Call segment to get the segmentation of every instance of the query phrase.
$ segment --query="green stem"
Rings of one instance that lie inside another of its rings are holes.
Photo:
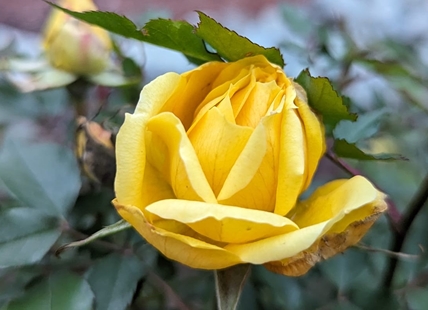
[[[243,289],[245,282],[248,277],[250,270],[250,264],[241,264],[224,269],[215,271],[216,294],[217,298],[218,310],[235,310],[238,304],[239,299]]]

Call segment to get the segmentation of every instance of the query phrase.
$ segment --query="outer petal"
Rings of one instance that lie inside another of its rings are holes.
[[[147,120],[153,116],[158,114],[177,89],[181,82],[183,84],[182,78],[176,73],[171,72],[158,77],[154,80],[148,84],[142,89],[138,103],[135,110],[134,115],[141,114]]]
[[[286,106],[282,112],[283,116],[281,127],[281,131],[278,176],[278,185],[276,195],[276,200],[275,213],[281,215],[285,215],[295,206],[297,199],[301,192],[305,181],[306,149],[306,140],[300,119],[297,113],[297,109]],[[291,91],[286,94],[291,97]]]
[[[185,224],[201,235],[216,241],[231,243],[244,243],[293,231],[298,229],[297,225],[287,218],[279,216],[273,213],[236,207],[185,200],[163,200],[154,203],[147,207],[146,211],[156,215],[160,218],[172,220]]]
[[[206,113],[189,134],[189,138],[192,143],[206,177],[211,187],[216,195],[220,192],[224,182],[239,155],[246,144],[253,131],[251,128],[238,126],[232,123],[228,122],[216,107],[214,107]]]
[[[240,257],[242,261],[253,264],[263,264],[272,261],[281,260],[285,258],[292,257],[307,249],[329,229],[334,224],[328,221],[284,234],[244,244],[229,244],[224,248]]]
[[[241,263],[239,257],[219,247],[199,240],[191,237],[169,232],[149,224],[140,209],[133,206],[120,205],[115,199],[113,202],[120,215],[127,221],[145,238],[147,242],[151,244],[169,258],[194,268],[207,269],[220,269],[229,267]]]
[[[124,123],[121,128],[117,136],[116,143],[116,160],[117,170],[115,180],[115,191],[117,199],[123,204],[128,205],[134,205],[141,209],[145,206],[143,202],[144,196],[142,191],[146,159],[144,131],[146,120],[143,115],[134,115],[126,114]]]
[[[216,199],[204,174],[194,149],[189,139],[181,122],[176,116],[169,112],[165,112],[151,118],[147,125],[147,130],[152,133],[150,148],[154,148],[165,146],[167,150],[167,154],[163,154],[168,158],[158,158],[151,155],[151,162],[153,166],[160,170],[166,165],[169,169],[167,177],[177,198],[182,199],[211,202],[215,203]],[[152,153],[157,150],[151,150]]]
[[[306,148],[307,152],[306,157],[306,180],[303,189],[304,190],[308,188],[311,182],[319,162],[325,151],[326,146],[325,143],[325,135],[323,126],[318,118],[310,108],[307,103],[308,102],[306,94],[302,87],[298,84],[293,82],[293,86],[295,87],[297,96],[294,102],[298,108],[298,113],[304,128],[306,139]]]
[[[376,220],[386,209],[385,195],[379,192],[364,178],[359,175],[349,180],[338,180],[328,183],[316,190],[310,198],[303,202],[298,206],[299,210],[294,217],[297,221],[306,225],[310,225],[319,221],[338,212],[339,206],[345,211],[345,216],[331,227],[321,239],[316,242],[308,249],[293,257],[275,262],[271,262],[265,265],[269,270],[289,276],[299,276],[307,272],[313,265],[319,261],[330,257],[345,250],[346,248],[355,244],[359,241]],[[360,204],[361,208],[354,208]]]
[[[121,127],[116,139],[116,157],[117,169],[115,181],[115,188],[116,196],[120,203],[126,205],[134,205],[141,209],[146,206],[146,196],[143,192],[143,183],[145,172],[146,159],[145,132],[146,124],[150,117],[157,113],[164,103],[171,95],[180,79],[179,75],[174,73],[170,73],[159,77],[144,87],[141,93],[139,102],[133,115],[126,114],[124,123]]]
[[[348,213],[367,204],[376,200],[379,193],[368,180],[360,176],[356,176],[348,180],[336,180],[326,184],[318,189],[306,200],[301,202],[296,208],[296,212],[292,219],[301,227],[306,227],[312,225],[331,219],[342,211]]]
[[[339,232],[339,228],[344,229],[352,223],[366,220],[372,223],[377,216],[386,209],[383,199],[383,194],[379,193],[367,180],[362,177],[358,176],[346,181],[337,181],[332,184],[328,184],[320,188],[319,191],[314,193],[314,197],[309,198],[310,204],[306,211],[295,215],[293,219],[302,229],[286,234],[269,238],[251,243],[240,245],[228,245],[225,248],[240,256],[242,260],[255,264],[265,263],[275,261],[287,262],[290,257],[293,261],[294,256],[300,257],[301,252],[305,251],[310,254],[319,249],[317,244],[322,237],[329,233],[343,233],[343,230]],[[348,246],[357,239],[358,238],[349,238]],[[368,228],[368,226],[364,226],[364,233]],[[352,195],[352,188],[356,193]],[[321,215],[317,217],[317,210]],[[361,229],[358,234],[361,238]],[[323,251],[329,250],[324,247]],[[283,263],[277,264],[282,267]],[[371,214],[375,217],[370,218]]]
[[[308,249],[290,258],[279,261],[267,263],[265,267],[271,271],[289,276],[299,276],[304,274],[314,265],[320,261],[342,252],[359,241],[379,217],[386,209],[386,203],[380,194],[378,199],[374,202],[367,205],[360,210],[352,211],[349,217],[346,217],[334,225],[320,240],[316,242]],[[340,226],[342,232],[334,232]],[[350,223],[350,217],[353,220]],[[363,216],[365,212],[367,216]],[[344,230],[343,226],[347,227]]]

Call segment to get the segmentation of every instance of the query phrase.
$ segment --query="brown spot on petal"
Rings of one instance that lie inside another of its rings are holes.
[[[372,214],[362,220],[351,223],[342,233],[328,233],[315,242],[311,247],[290,258],[284,259],[285,260],[271,262],[264,264],[265,268],[273,272],[289,276],[299,276],[303,275],[318,262],[329,258],[337,254],[342,252],[359,241],[379,217],[386,209],[386,204],[383,200],[379,205],[375,207]]]

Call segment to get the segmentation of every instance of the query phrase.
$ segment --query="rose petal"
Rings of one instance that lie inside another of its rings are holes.
[[[235,255],[222,248],[191,237],[166,231],[149,224],[140,209],[133,206],[120,205],[117,201],[113,201],[118,213],[128,222],[145,238],[147,242],[151,244],[155,247],[167,257],[194,268],[207,269],[220,269],[229,267],[241,263],[240,259]]]
[[[307,152],[306,157],[306,180],[302,190],[304,190],[308,188],[311,182],[320,160],[325,151],[326,146],[324,129],[321,122],[310,108],[307,103],[308,102],[306,94],[302,87],[298,84],[293,82],[293,86],[295,87],[297,96],[294,102],[298,108],[298,112],[304,127],[306,139],[306,148]]]
[[[224,182],[239,155],[246,144],[253,131],[251,128],[238,126],[228,122],[220,112],[218,108],[214,107],[206,113],[188,135],[199,159],[200,164],[211,187],[216,195],[220,192]]]
[[[212,82],[227,64],[220,62],[210,62],[196,69],[183,74],[182,73],[180,83],[170,98],[166,98],[164,106],[160,112],[171,112],[180,119],[186,129],[190,127],[196,114],[196,110],[198,106],[212,90],[213,87]]]
[[[145,206],[143,202],[144,200],[144,195],[142,191],[142,186],[144,177],[145,163],[146,163],[145,156],[146,151],[145,148],[144,127],[147,120],[143,114],[135,115],[126,114],[124,123],[121,127],[116,140],[116,160],[117,170],[115,178],[115,191],[117,199],[124,204],[131,204],[136,206],[141,209]]]
[[[254,74],[250,73],[246,76],[246,81],[245,85],[242,85],[236,92],[228,94],[230,98],[231,103],[234,113],[234,117],[236,117],[240,112],[243,107],[247,101],[248,98],[252,92],[255,86],[256,82],[256,80]]]
[[[281,121],[281,114],[273,114],[264,118],[254,131],[247,144],[233,166],[218,196],[219,203],[229,205],[239,206],[245,208],[255,209],[273,212],[275,205],[275,196],[277,184],[277,171],[279,148],[279,136]]]
[[[374,206],[379,205],[382,200],[379,193],[367,180],[359,176],[357,176],[347,181],[343,180],[335,181],[324,186],[314,193],[314,196],[307,199],[312,203],[302,212],[296,212],[293,220],[301,229],[282,235],[269,238],[246,244],[238,245],[228,245],[224,248],[235,253],[244,261],[255,264],[259,264],[274,261],[280,261],[297,255],[301,252],[307,250],[324,235],[328,232],[338,233],[335,225],[344,228],[345,225],[339,224],[343,219],[346,225],[361,220],[361,216],[366,216],[368,212],[357,210],[368,207],[372,214],[380,212],[378,210],[374,210]],[[319,211],[321,215],[316,215]]]
[[[328,258],[338,253],[342,252],[347,248],[357,243],[378,218],[386,209],[386,204],[383,198],[383,194],[379,193],[378,197],[374,202],[370,203],[359,209],[355,210],[331,227],[327,233],[322,238],[316,242],[308,249],[292,257],[283,260],[266,263],[265,267],[271,271],[289,276],[299,276],[304,274],[314,265],[320,261]]]
[[[219,242],[236,243],[244,243],[272,236],[286,233],[298,229],[297,225],[287,218],[279,216],[269,212],[241,208],[239,207],[229,206],[184,200],[161,200],[150,205],[145,209],[149,212],[156,215],[160,218],[174,220],[186,224],[195,231],[203,236]]]
[[[281,127],[280,146],[278,176],[278,183],[276,197],[275,213],[281,215],[285,215],[295,206],[297,199],[301,192],[305,180],[306,142],[301,122],[298,116],[295,108],[291,108],[286,104],[282,113],[283,117]],[[287,97],[291,93],[287,91]]]
[[[235,72],[236,77],[235,75],[234,79],[214,88],[200,104],[195,113],[195,118],[191,127],[189,130],[190,132],[192,128],[203,117],[205,113],[215,106],[223,105],[222,109],[226,109],[225,103],[230,105],[227,109],[228,110],[232,109],[234,113],[233,113],[231,118],[227,118],[231,121],[235,122],[235,117],[236,113],[235,108],[231,106],[231,101],[230,100],[234,95],[237,92],[241,89],[246,88],[249,83],[251,83],[251,73],[249,73],[248,68],[242,70],[239,72]]]
[[[236,123],[242,126],[248,126],[254,128],[260,123],[261,118],[265,116],[269,107],[276,96],[276,95],[281,89],[276,85],[275,81],[270,81],[272,82],[264,83],[256,82],[253,88],[251,93],[246,100],[245,104],[239,113],[236,118]]]
[[[142,205],[146,206],[154,202],[159,200],[176,198],[173,190],[170,184],[162,177],[161,173],[153,167],[150,163],[146,163],[142,188],[142,198],[143,200]]]
[[[165,112],[151,118],[147,125],[147,129],[152,134],[150,146],[152,152],[156,152],[156,148],[165,145],[167,153],[162,157],[157,157],[151,156],[150,160],[154,167],[160,170],[162,166],[165,166],[165,160],[169,171],[167,176],[177,198],[210,202],[215,203],[216,199],[210,186],[204,174],[194,149],[189,139],[181,122],[176,116],[169,112]],[[165,152],[165,147],[160,149]]]
[[[115,180],[115,188],[116,196],[121,203],[128,205],[135,205],[141,209],[144,207],[145,195],[142,190],[145,171],[146,160],[145,137],[145,127],[148,119],[159,111],[167,98],[169,98],[180,80],[180,75],[173,73],[169,73],[159,77],[144,87],[140,95],[140,99],[133,115],[126,114],[124,123],[119,131],[116,140],[116,158],[117,170]]]
[[[346,214],[371,202],[377,199],[378,192],[368,180],[360,176],[356,176],[348,180],[336,180],[318,188],[307,200],[301,202],[296,208],[296,212],[292,218],[300,227],[305,227],[325,221],[334,217],[338,214],[342,212]]]
[[[308,249],[315,241],[321,237],[323,233],[334,224],[327,221],[319,224],[307,227],[281,235],[275,236],[257,241],[244,244],[230,244],[224,247],[225,249],[239,256],[242,261],[254,264],[262,264],[267,262],[281,260],[296,255],[302,251]]]
[[[159,113],[166,103],[169,98],[174,94],[174,92],[182,82],[182,78],[176,73],[171,72],[160,76],[145,86],[141,91],[139,100],[133,115],[141,114],[147,120],[151,117]]]

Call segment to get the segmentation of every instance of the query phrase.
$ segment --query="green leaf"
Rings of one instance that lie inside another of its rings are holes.
[[[342,255],[338,255],[322,263],[319,267],[324,274],[335,284],[340,291],[346,291],[350,288],[361,284],[367,277],[367,271],[368,267],[367,258],[367,254],[361,251],[354,249],[349,249]]]
[[[190,59],[196,59],[198,63],[216,60],[220,62],[221,58],[216,54],[210,53],[206,50],[203,40],[194,33],[194,27],[186,21],[177,21],[162,19],[151,20],[140,30],[132,21],[125,17],[109,12],[94,11],[86,12],[75,12],[66,9],[49,2],[47,3],[65,12],[78,19],[86,22],[90,24],[96,25],[109,31],[125,37],[130,38],[149,43],[181,52]]]
[[[370,287],[363,285],[355,287],[350,295],[350,301],[354,304],[362,309],[367,310],[390,309],[402,309],[398,301],[396,294],[391,290],[381,285],[380,285],[374,289]]]
[[[33,280],[34,281],[36,277],[40,276],[41,270],[38,268],[21,268],[6,268],[0,269],[0,309],[10,301],[16,299],[21,296],[24,291],[26,286],[27,288]]]
[[[263,55],[271,62],[279,65],[283,68],[285,64],[279,49],[273,47],[269,48],[265,48],[252,42],[247,38],[239,35],[235,32],[224,27],[213,19],[201,12],[198,12],[200,21],[196,30],[196,34],[200,37],[213,48],[215,49],[220,56],[228,61],[236,61],[245,57],[257,55]]]
[[[333,132],[333,136],[337,139],[344,139],[350,143],[354,143],[360,140],[363,140],[371,137],[376,134],[379,128],[379,119],[386,114],[384,109],[379,110],[374,111],[364,114],[359,114],[358,119],[354,122],[348,120],[344,120],[339,123],[335,128]]]
[[[124,220],[119,220],[119,221],[100,230],[85,239],[67,244],[57,249],[56,254],[57,255],[58,255],[64,250],[68,248],[77,247],[78,247],[89,244],[93,241],[104,237],[121,231],[130,228],[131,226],[129,223]]]
[[[327,128],[327,129],[332,130],[340,121],[345,120],[356,121],[356,115],[349,112],[345,102],[345,98],[341,96],[336,92],[328,79],[324,77],[312,77],[307,69],[302,71],[296,79],[296,82],[304,88],[307,94],[309,105],[318,113],[323,116],[323,121]]]
[[[84,21],[90,24],[95,25],[122,36],[135,39],[142,41],[145,41],[145,37],[141,31],[137,27],[133,22],[126,17],[110,12],[93,11],[79,12],[75,12],[59,6],[51,2],[47,1],[47,3],[56,8],[63,11],[77,19]]]
[[[197,59],[205,62],[208,61],[221,61],[221,58],[217,54],[208,52],[202,39],[195,34],[194,26],[185,21],[177,21],[162,19],[156,19],[150,21],[144,26],[143,31],[148,39],[147,42],[160,46],[175,50],[182,53],[188,57],[188,59]]]
[[[336,155],[340,157],[355,159],[362,160],[382,160],[386,161],[395,160],[405,160],[407,159],[398,154],[383,154],[385,153],[377,154],[368,154],[361,150],[356,144],[350,143],[345,140],[338,139],[334,141],[333,150]]]
[[[411,310],[425,310],[428,304],[428,289],[426,288],[414,288],[409,290],[406,294],[406,295],[407,302]]]
[[[136,289],[138,282],[145,273],[144,266],[140,260],[134,256],[123,256],[113,253],[98,260],[88,272],[87,279],[95,295],[96,305],[96,310],[118,310],[125,309],[130,302]]]
[[[0,212],[0,268],[25,265],[31,264],[39,261],[49,250],[61,234],[56,220],[47,216],[38,210],[27,208],[12,208]]]
[[[56,216],[64,216],[73,204],[78,195],[81,185],[80,174],[75,157],[72,151],[62,146],[52,143],[26,144],[22,141],[16,141],[10,137],[7,137],[0,153],[0,178],[4,183],[10,192],[14,194],[17,198],[28,206],[36,208],[45,212],[46,214]]]
[[[9,310],[26,310],[28,309],[35,310],[92,310],[93,297],[94,297],[89,285],[84,279],[74,274],[67,272],[51,275],[29,289],[23,297],[10,303],[6,309]]]

